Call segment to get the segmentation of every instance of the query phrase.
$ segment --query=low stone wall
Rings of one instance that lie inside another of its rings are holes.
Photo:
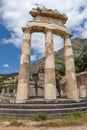
[[[76,75],[77,83],[78,91],[79,97],[83,98],[87,97],[87,72],[84,72]],[[66,81],[64,80],[66,80],[64,76],[63,78],[60,82],[61,86],[61,88],[63,95],[66,95]]]

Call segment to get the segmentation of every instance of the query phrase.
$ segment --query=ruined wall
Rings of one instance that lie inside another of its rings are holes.
[[[83,72],[79,74],[78,73],[76,77],[77,81],[77,84],[79,97],[87,97],[87,72]],[[66,81],[64,80],[66,80],[64,76],[63,78],[60,82],[61,85],[62,95],[66,95]]]

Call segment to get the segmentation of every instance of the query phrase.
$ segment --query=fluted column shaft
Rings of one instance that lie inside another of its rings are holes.
[[[45,50],[45,84],[44,93],[45,99],[50,99],[48,100],[52,99],[56,99],[56,90],[55,75],[55,66],[54,55],[53,42],[53,38],[52,31],[47,29],[46,32],[46,36],[45,41],[46,39]]]
[[[28,100],[29,94],[29,71],[30,57],[30,53],[31,39],[31,32],[30,31],[26,31],[25,29],[24,34],[22,48],[22,52],[20,62],[20,67],[18,81],[18,86],[17,93],[16,102],[19,103],[26,102],[27,98]]]
[[[72,46],[71,41],[69,36],[65,36],[64,38],[65,46],[65,63],[66,77],[66,86],[67,84],[66,88],[67,98],[73,99],[77,100],[78,98],[77,81],[76,83],[75,69],[74,60]]]

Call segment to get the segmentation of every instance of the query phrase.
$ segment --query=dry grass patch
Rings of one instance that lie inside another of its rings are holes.
[[[21,127],[19,126],[24,127],[26,126],[23,122],[15,121],[11,121],[9,125],[7,126],[14,126],[12,127],[16,126],[14,127]]]
[[[0,116],[0,121],[8,121],[17,120],[18,119],[17,116]]]
[[[77,111],[72,114],[70,114],[61,118],[60,120],[55,120],[42,122],[41,124],[37,124],[36,127],[57,127],[70,126],[78,126],[82,125],[87,124],[87,114],[80,111]]]

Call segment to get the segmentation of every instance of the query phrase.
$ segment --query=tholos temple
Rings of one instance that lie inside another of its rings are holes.
[[[76,81],[75,70],[73,53],[72,46],[70,38],[71,38],[72,34],[70,34],[68,30],[64,25],[68,19],[66,15],[64,14],[62,14],[56,10],[54,10],[43,8],[33,8],[31,12],[30,10],[30,13],[33,18],[33,20],[28,22],[26,26],[22,28],[24,35],[23,37],[22,50],[20,62],[20,67],[18,81],[18,86],[16,99],[16,103],[21,103],[25,102],[29,99],[30,93],[29,83],[30,75],[30,59],[31,41],[31,36],[33,32],[41,32],[45,34],[45,58],[44,77],[44,99],[47,100],[54,100],[57,98],[56,89],[55,69],[55,67],[54,51],[53,44],[53,34],[55,34],[59,36],[61,36],[62,39],[64,39],[64,50],[65,64],[66,82],[66,94],[67,98],[75,100],[79,100],[78,99],[77,82]]]

